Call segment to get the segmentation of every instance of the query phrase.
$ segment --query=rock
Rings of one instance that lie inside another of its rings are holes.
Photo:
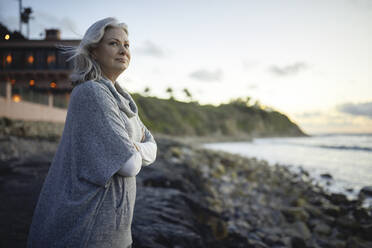
[[[1,161],[0,159],[0,176],[6,174],[12,173],[14,170],[14,165],[17,160],[13,158],[14,159],[10,159],[6,161]]]
[[[372,246],[372,242],[365,241],[357,237],[351,236],[350,236],[347,241],[347,247],[358,248],[371,248]]]
[[[325,179],[330,180],[334,179],[333,178],[331,174],[325,173],[323,174],[320,175],[320,176]]]
[[[264,248],[269,248],[262,240],[259,236],[254,233],[252,233],[247,235],[248,243],[250,246],[247,247]]]
[[[344,232],[348,231],[353,232],[358,232],[360,228],[359,223],[357,223],[352,215],[343,215],[345,216],[341,216],[336,219],[336,224],[340,227],[344,229]]]
[[[344,194],[336,193],[332,193],[330,196],[330,200],[333,204],[340,205],[345,205],[349,204],[349,202],[347,198]]]
[[[339,206],[334,205],[329,203],[324,203],[322,207],[322,209],[324,213],[333,217],[337,217],[340,216],[341,211]]]
[[[370,219],[371,217],[368,213],[366,209],[358,207],[351,210],[353,211],[353,215],[356,220],[361,223],[365,221],[366,220]]]
[[[338,248],[345,248],[347,244],[346,241],[334,239],[317,239],[317,244],[322,248],[324,247],[328,247],[333,248],[333,247]]]
[[[354,192],[354,189],[352,188],[345,188],[346,191],[350,193]]]
[[[367,197],[372,197],[372,186],[365,186],[367,187],[363,187],[360,191],[360,194],[362,194]]]
[[[332,230],[327,224],[319,222],[319,223],[316,224],[313,231],[318,234],[325,236],[329,236],[331,234]]]
[[[305,199],[301,197],[297,199],[295,203],[296,206],[299,207],[304,207],[308,204],[307,203],[306,199]]]
[[[368,223],[370,224],[362,224],[360,227],[360,236],[364,238],[366,240],[372,241],[372,223]]]
[[[347,242],[342,240],[336,240],[338,239],[334,240],[333,239],[329,240],[329,243],[331,247],[341,248],[345,248],[347,246]]]
[[[311,233],[307,226],[304,222],[298,221],[290,225],[289,226],[289,227],[284,230],[286,234],[292,237],[295,237],[306,240],[310,238],[311,237]]]
[[[281,239],[279,235],[268,233],[263,239],[265,244],[266,244],[270,247],[284,247],[285,245],[284,241],[282,240]]]
[[[178,147],[171,147],[169,151],[170,151],[171,156],[178,158],[181,158],[182,154],[182,152],[180,148]]]
[[[304,248],[308,247],[307,246],[306,243],[303,238],[299,237],[292,237],[291,240],[291,246],[294,248],[298,248],[296,247],[301,248],[299,247]]]
[[[281,209],[282,214],[286,217],[287,221],[292,222],[298,221],[302,221],[306,222],[308,220],[309,216],[309,215],[304,208],[300,207],[287,207]]]
[[[372,217],[368,211],[362,208],[359,201],[348,201],[344,195],[338,194],[328,195],[319,187],[314,186],[304,180],[307,172],[300,172],[298,176],[294,176],[289,169],[282,166],[271,167],[264,161],[246,158],[221,152],[213,152],[185,145],[172,139],[156,138],[159,152],[155,163],[151,166],[143,168],[137,178],[137,196],[132,229],[135,248],[197,247],[232,248],[259,247],[263,248],[306,247],[318,248],[325,247],[370,247]],[[19,154],[10,171],[5,165],[4,173],[0,173],[0,201],[8,203],[10,198],[13,205],[0,204],[3,224],[0,228],[0,246],[11,247],[25,247],[25,239],[28,227],[41,185],[41,181],[46,173],[53,154],[57,146],[47,142],[6,137],[0,139],[0,155],[10,158],[9,154]],[[24,214],[23,202],[28,204],[28,212]],[[11,235],[4,235],[9,228]],[[23,240],[17,245],[12,245],[19,240]],[[32,154],[35,159],[29,159]],[[31,130],[25,129],[28,134]],[[23,160],[18,157],[27,158]]]
[[[202,235],[203,231],[196,218],[193,214],[183,195],[179,191],[171,189],[165,189],[159,190],[155,188],[145,187],[138,191],[136,202],[136,210],[134,215],[132,228],[133,232],[133,239],[136,247],[160,247],[179,246],[184,247],[188,246],[199,247],[204,247]]]
[[[305,205],[304,207],[307,212],[313,217],[320,217],[322,215],[322,211],[319,207],[312,205],[308,204],[310,205]]]
[[[147,172],[148,172],[152,171],[151,176],[147,174],[145,176],[144,174],[143,185],[146,186],[151,187],[155,187],[172,188],[180,190],[182,192],[195,192],[196,190],[195,186],[187,181],[183,179],[178,176],[172,177],[167,176],[165,173],[159,173],[158,171],[154,172],[152,168],[148,168]]]

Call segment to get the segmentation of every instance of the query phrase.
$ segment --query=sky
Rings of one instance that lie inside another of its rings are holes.
[[[366,0],[228,0],[151,0],[72,1],[22,0],[23,7],[31,7],[33,11],[33,18],[30,22],[30,38],[39,39],[44,37],[44,30],[48,28],[60,28],[63,39],[80,39],[91,24],[100,19],[110,16],[115,17],[128,25],[132,57],[130,66],[118,79],[119,83],[131,92],[143,93],[146,87],[150,88],[149,95],[165,98],[170,96],[165,92],[168,87],[172,88],[176,99],[188,101],[182,89],[187,88],[198,103],[216,105],[228,102],[232,99],[250,97],[252,102],[258,101],[263,105],[282,112],[309,134],[332,133],[372,133],[372,0]],[[12,30],[19,30],[19,0],[0,0],[0,22]],[[26,35],[26,27],[22,29]]]

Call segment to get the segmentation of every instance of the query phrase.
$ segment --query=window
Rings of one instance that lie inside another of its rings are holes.
[[[27,54],[26,52],[26,68],[34,68],[35,58],[32,52],[28,52]]]
[[[48,97],[47,92],[45,92],[39,91],[34,88],[30,87],[24,87],[15,85],[12,87],[12,91],[13,101],[19,101],[17,100],[31,102],[39,104],[48,105]],[[16,96],[16,97],[13,96],[17,95]]]
[[[56,56],[54,51],[51,51],[47,53],[46,62],[47,60],[47,67],[51,69],[54,69],[56,66]]]

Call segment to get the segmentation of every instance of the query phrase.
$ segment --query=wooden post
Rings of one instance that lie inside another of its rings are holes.
[[[48,92],[48,106],[51,108],[53,108],[53,94],[50,92]]]
[[[12,88],[11,83],[10,81],[6,81],[6,100],[9,104],[11,102],[12,94]]]

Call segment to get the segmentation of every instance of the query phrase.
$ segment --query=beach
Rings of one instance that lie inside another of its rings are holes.
[[[297,174],[282,166],[270,166],[266,161],[249,158],[224,152],[204,149],[197,145],[190,145],[171,138],[156,137],[158,145],[158,154],[156,162],[149,167],[143,168],[137,178],[137,194],[135,212],[132,229],[134,242],[134,247],[286,247],[372,247],[372,223],[371,210],[362,208],[360,200],[348,200],[344,194],[327,193],[310,183],[309,175],[305,170]],[[1,165],[0,193],[2,219],[0,243],[2,247],[25,247],[28,230],[38,195],[58,142],[39,139],[26,139],[18,137],[2,137],[0,144],[2,156]]]
[[[323,134],[304,137],[283,137],[257,138],[253,139],[249,142],[236,141],[232,142],[213,142],[204,143],[203,147],[217,150],[221,150],[237,154],[248,157],[254,157],[268,161],[270,165],[279,164],[288,168],[295,173],[302,170],[306,170],[309,174],[314,183],[322,186],[326,190],[333,193],[341,193],[347,195],[349,199],[357,199],[362,188],[371,186],[372,178],[372,134]],[[365,202],[366,205],[371,205],[372,202]]]

